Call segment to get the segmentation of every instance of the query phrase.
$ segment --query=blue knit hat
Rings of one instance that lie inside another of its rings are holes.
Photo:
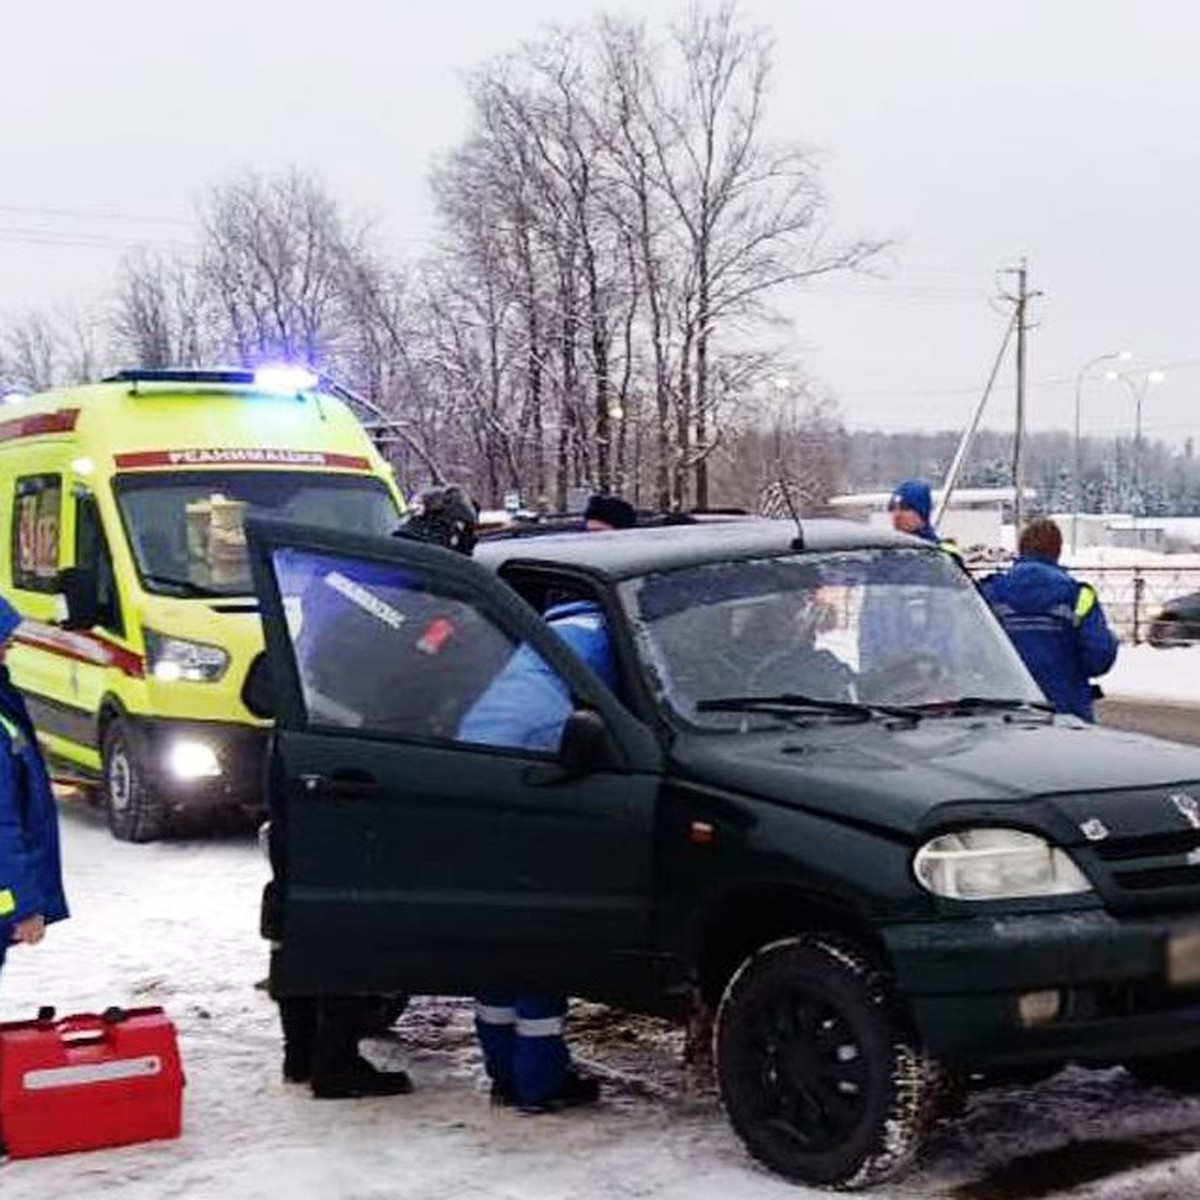
[[[7,600],[0,596],[0,644],[8,641],[11,637],[20,623],[21,619],[20,615]]]
[[[889,500],[889,509],[900,507],[915,512],[927,523],[930,518],[932,507],[931,489],[928,483],[921,479],[908,479],[899,483],[895,488]]]

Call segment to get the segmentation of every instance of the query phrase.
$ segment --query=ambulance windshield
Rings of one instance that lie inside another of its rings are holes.
[[[381,480],[366,476],[344,476],[291,471],[224,470],[126,474],[116,478],[115,490],[130,546],[142,583],[149,591],[178,596],[246,595],[253,592],[243,525],[248,514],[262,514],[325,528],[380,535],[390,534],[401,521],[395,501]]]

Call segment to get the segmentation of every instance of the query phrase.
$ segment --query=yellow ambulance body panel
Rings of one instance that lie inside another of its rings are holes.
[[[391,533],[403,507],[391,472],[347,406],[331,394],[240,372],[124,372],[114,380],[11,400],[0,409],[0,511],[9,514],[9,545],[0,554],[0,588],[23,616],[6,661],[58,772],[99,788],[115,836],[140,842],[160,835],[172,814],[184,809],[260,808],[267,722],[250,714],[243,694],[252,665],[261,670],[262,633],[245,550],[244,519],[251,512],[359,532]],[[71,629],[63,591],[83,597],[88,627]]]

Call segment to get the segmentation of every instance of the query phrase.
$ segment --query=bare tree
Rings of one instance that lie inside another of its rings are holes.
[[[797,145],[774,146],[764,141],[763,124],[771,65],[771,44],[763,34],[740,27],[734,4],[724,3],[713,13],[695,8],[672,36],[682,69],[682,86],[675,98],[658,93],[650,127],[658,168],[658,180],[677,218],[677,230],[687,254],[691,304],[683,315],[685,350],[680,366],[680,406],[691,415],[695,436],[694,466],[697,504],[708,504],[707,458],[710,426],[715,414],[711,364],[712,348],[721,331],[763,316],[767,299],[781,286],[860,266],[883,248],[880,242],[863,239],[838,244],[825,239],[819,223],[827,206],[813,155]]]
[[[112,328],[117,348],[138,365],[148,367],[197,367],[207,362],[212,334],[211,302],[205,291],[201,274],[180,259],[167,259],[143,248],[133,252],[123,261],[116,293]]]
[[[339,305],[347,260],[360,251],[362,233],[347,230],[331,197],[314,180],[293,172],[273,179],[253,177],[214,191],[203,217],[202,283],[212,296],[222,325],[218,336],[227,351],[246,364],[273,358],[323,365],[335,357],[344,332]]]
[[[111,364],[111,354],[101,341],[102,323],[94,313],[76,308],[63,308],[53,312],[31,311],[9,323],[0,338],[0,390],[39,391],[54,387],[93,381]]]

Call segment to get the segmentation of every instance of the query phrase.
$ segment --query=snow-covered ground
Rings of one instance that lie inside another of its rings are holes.
[[[1151,700],[1200,706],[1200,645],[1183,648],[1159,649],[1146,644],[1135,646],[1122,644],[1114,668],[1100,680],[1106,695],[1113,698]]]
[[[24,1017],[45,1002],[65,1012],[161,1002],[178,1024],[187,1077],[184,1132],[181,1141],[0,1164],[0,1195],[6,1200],[118,1196],[132,1200],[303,1197],[307,1200],[456,1200],[591,1197],[612,1200],[808,1200],[821,1194],[774,1178],[751,1162],[727,1127],[712,1092],[686,1075],[678,1031],[662,1023],[584,1005],[572,1012],[576,1053],[606,1080],[605,1100],[596,1109],[536,1118],[489,1107],[464,1001],[423,999],[401,1020],[395,1040],[367,1045],[378,1061],[407,1066],[417,1085],[411,1097],[318,1103],[304,1089],[282,1084],[274,1007],[255,984],[264,972],[265,950],[256,933],[258,894],[266,869],[250,838],[134,846],[113,842],[93,812],[67,804],[62,822],[73,919],[52,929],[41,947],[14,949],[0,979],[0,1018]],[[1119,1068],[1097,1074],[1071,1070],[1041,1085],[981,1093],[938,1130],[927,1165],[878,1196],[982,1200],[1069,1196],[1074,1200],[1122,1200],[1200,1196],[1200,1103],[1138,1085]]]

